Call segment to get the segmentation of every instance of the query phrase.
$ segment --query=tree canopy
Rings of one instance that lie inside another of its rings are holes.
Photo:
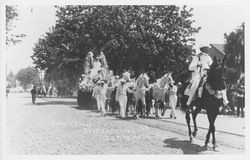
[[[57,10],[56,14],[57,18],[56,25],[51,28],[42,38],[40,38],[33,48],[34,52],[32,56],[35,66],[49,73],[55,70],[66,70],[72,74],[77,75],[73,78],[76,80],[79,75],[84,72],[83,61],[88,52],[91,51],[96,55],[103,51],[106,57],[108,63],[109,69],[113,70],[115,74],[121,74],[124,70],[131,69],[138,75],[141,70],[150,71],[156,71],[158,78],[168,71],[172,71],[177,74],[188,68],[186,62],[193,50],[194,40],[192,36],[199,31],[200,27],[196,28],[192,26],[193,21],[192,18],[192,9],[185,6],[180,7],[172,5],[166,6],[73,6],[72,5],[60,7],[56,6]]]
[[[7,84],[7,88],[12,88],[16,87],[16,80],[15,76],[12,71],[10,71],[6,78]]]
[[[245,61],[245,51],[244,49],[245,47],[244,32],[245,26],[243,22],[237,29],[229,34],[224,34],[225,40],[225,52],[227,56],[226,65],[226,66],[230,68],[229,70],[228,77],[228,81],[231,83],[235,83],[240,77],[242,72],[243,74],[244,72],[245,65],[244,67]]]
[[[244,30],[245,26],[243,22],[237,29],[229,34],[225,34],[224,36],[226,41],[225,47],[225,51],[228,57],[227,58],[227,66],[231,67],[236,68],[242,72],[244,72],[244,56],[245,58],[244,51],[245,46],[244,39]]]
[[[25,37],[25,34],[16,34],[12,33],[12,31],[15,26],[13,24],[14,21],[17,20],[18,14],[17,10],[15,6],[6,6],[6,44],[7,46],[11,45],[15,45],[17,43],[21,42],[21,38]]]
[[[20,80],[20,83],[23,87],[24,89],[28,87],[27,86],[31,84],[35,84],[39,83],[40,79],[39,78],[39,73],[38,69],[37,69],[33,67],[29,67],[21,69],[20,69],[16,75],[16,78],[19,82]]]

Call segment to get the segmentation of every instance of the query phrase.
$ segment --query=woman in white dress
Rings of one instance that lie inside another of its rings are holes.
[[[101,64],[99,60],[99,58],[97,58],[94,63],[92,70],[91,68],[90,77],[94,78],[92,77],[95,77],[97,74],[98,76],[98,71],[101,70]]]
[[[177,86],[173,84],[173,80],[169,85],[169,87],[167,93],[169,96],[169,105],[171,108],[170,118],[172,118],[176,119],[175,109],[177,104]]]

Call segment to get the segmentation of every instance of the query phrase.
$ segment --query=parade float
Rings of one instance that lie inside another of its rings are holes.
[[[79,106],[83,106],[86,105],[94,100],[92,97],[93,90],[99,80],[103,80],[108,81],[110,80],[112,76],[112,72],[108,70],[108,66],[107,63],[106,58],[103,52],[102,52],[95,58],[94,59],[94,54],[91,52],[89,52],[86,57],[84,61],[84,75],[83,73],[79,80],[79,87],[78,94],[77,98]]]

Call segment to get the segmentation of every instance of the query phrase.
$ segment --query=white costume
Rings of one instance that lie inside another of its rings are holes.
[[[97,102],[97,107],[100,112],[100,110],[102,111],[102,115],[105,115],[106,111],[105,110],[106,94],[106,87],[105,85],[103,86],[96,86],[96,88],[95,88],[92,96],[95,98],[96,98]]]
[[[126,109],[127,103],[127,91],[130,92],[134,92],[132,91],[128,88],[126,84],[122,85],[122,84],[118,86],[117,89],[115,99],[119,102],[120,108],[121,117],[124,118],[125,116]],[[124,81],[122,82],[126,82],[126,80],[124,79],[122,79],[121,82]]]
[[[174,118],[176,118],[175,110],[177,103],[177,93],[176,95],[177,91],[177,86],[173,85],[171,88],[171,86],[169,87],[167,92],[169,96],[169,106],[171,107],[171,111],[170,116]]]
[[[199,85],[201,78],[205,75],[206,75],[207,70],[208,70],[213,62],[210,56],[207,54],[203,52],[201,52],[198,56],[194,56],[192,60],[192,61],[189,66],[189,70],[192,71],[192,78],[190,86],[188,86],[184,94],[189,96],[188,102],[187,100],[187,105],[190,105],[197,89]]]
[[[101,63],[99,61],[95,61],[92,69],[91,68],[90,77],[92,77],[93,78],[97,76],[98,75],[98,71],[102,69],[101,67]]]

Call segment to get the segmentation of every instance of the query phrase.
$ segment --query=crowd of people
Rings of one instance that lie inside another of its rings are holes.
[[[151,113],[155,110],[159,109],[154,107],[158,103],[158,99],[162,101],[163,106],[171,108],[170,118],[176,118],[175,108],[179,105],[179,98],[178,91],[182,83],[173,81],[171,75],[169,82],[164,81],[163,77],[153,81],[149,84],[149,76],[143,70],[139,77],[131,78],[131,72],[125,71],[121,76],[114,75],[113,71],[108,69],[107,61],[103,52],[102,52],[94,59],[92,52],[89,52],[85,59],[84,73],[79,80],[78,103],[82,97],[83,98],[89,97],[89,99],[95,99],[97,111],[98,109],[104,117],[106,112],[119,110],[121,118],[125,118],[130,110],[134,114],[140,113],[143,115]],[[229,104],[230,108],[234,110],[234,106],[237,105],[237,115],[239,116],[241,111],[241,116],[244,117],[244,93],[244,77],[241,77],[236,84],[232,85],[227,90],[213,90],[213,86],[211,86],[207,83],[204,85],[207,80],[207,73],[213,62],[212,58],[209,55],[209,46],[204,45],[199,48],[201,52],[197,55],[194,55],[188,69],[190,70],[191,76],[188,80],[188,84],[184,92],[188,99],[185,105],[189,106],[194,98],[201,98],[204,87],[213,95],[219,99],[222,99],[224,105]],[[38,88],[33,88],[31,92],[33,99],[36,95],[40,94],[44,96],[50,94],[54,91],[54,87],[50,84],[47,88],[43,85]],[[160,94],[165,98],[154,98],[154,94]],[[141,109],[137,109],[139,104],[141,104]],[[144,80],[138,80],[143,77]],[[83,96],[79,95],[84,92]],[[145,79],[147,83],[143,83]],[[143,98],[138,98],[139,95]]]
[[[108,69],[107,63],[103,52],[100,53],[100,56],[95,59],[93,57],[93,53],[89,52],[86,58],[87,63],[85,63],[85,73],[80,80],[79,86],[82,91],[87,91],[92,93],[91,96],[96,99],[97,108],[104,117],[106,112],[110,110],[114,111],[114,108],[110,109],[110,104],[115,104],[119,106],[120,114],[121,118],[125,118],[129,109],[130,104],[127,103],[132,101],[129,95],[134,94],[136,90],[136,86],[137,80],[130,78],[130,74],[128,71],[123,73],[123,75],[119,76],[113,75],[113,71]],[[201,51],[198,55],[194,55],[191,62],[189,66],[189,70],[191,73],[191,79],[189,79],[189,84],[185,90],[185,94],[189,97],[186,105],[189,106],[193,99],[196,94],[198,99],[200,98],[205,83],[207,78],[207,73],[211,66],[213,62],[212,58],[209,55],[209,46],[204,45],[200,47],[200,51]],[[178,99],[178,85],[182,85],[179,83],[174,83],[174,81],[166,86],[168,87],[164,87],[164,92],[167,97],[167,105],[171,110],[170,118],[176,118],[175,109],[177,105]],[[227,105],[229,102],[227,96],[227,91],[223,90],[217,91],[212,89],[213,87],[206,84],[205,86],[210,92],[212,94],[223,101],[224,105]],[[238,88],[242,88],[237,93],[236,100],[242,111],[244,117],[243,107],[244,109],[244,83],[241,82]],[[144,91],[149,92],[153,85],[153,84],[144,87]],[[138,112],[136,105],[132,111]],[[156,103],[152,97],[151,99],[151,103]],[[147,75],[145,72],[141,74]],[[115,90],[115,93],[112,97],[112,95]]]

